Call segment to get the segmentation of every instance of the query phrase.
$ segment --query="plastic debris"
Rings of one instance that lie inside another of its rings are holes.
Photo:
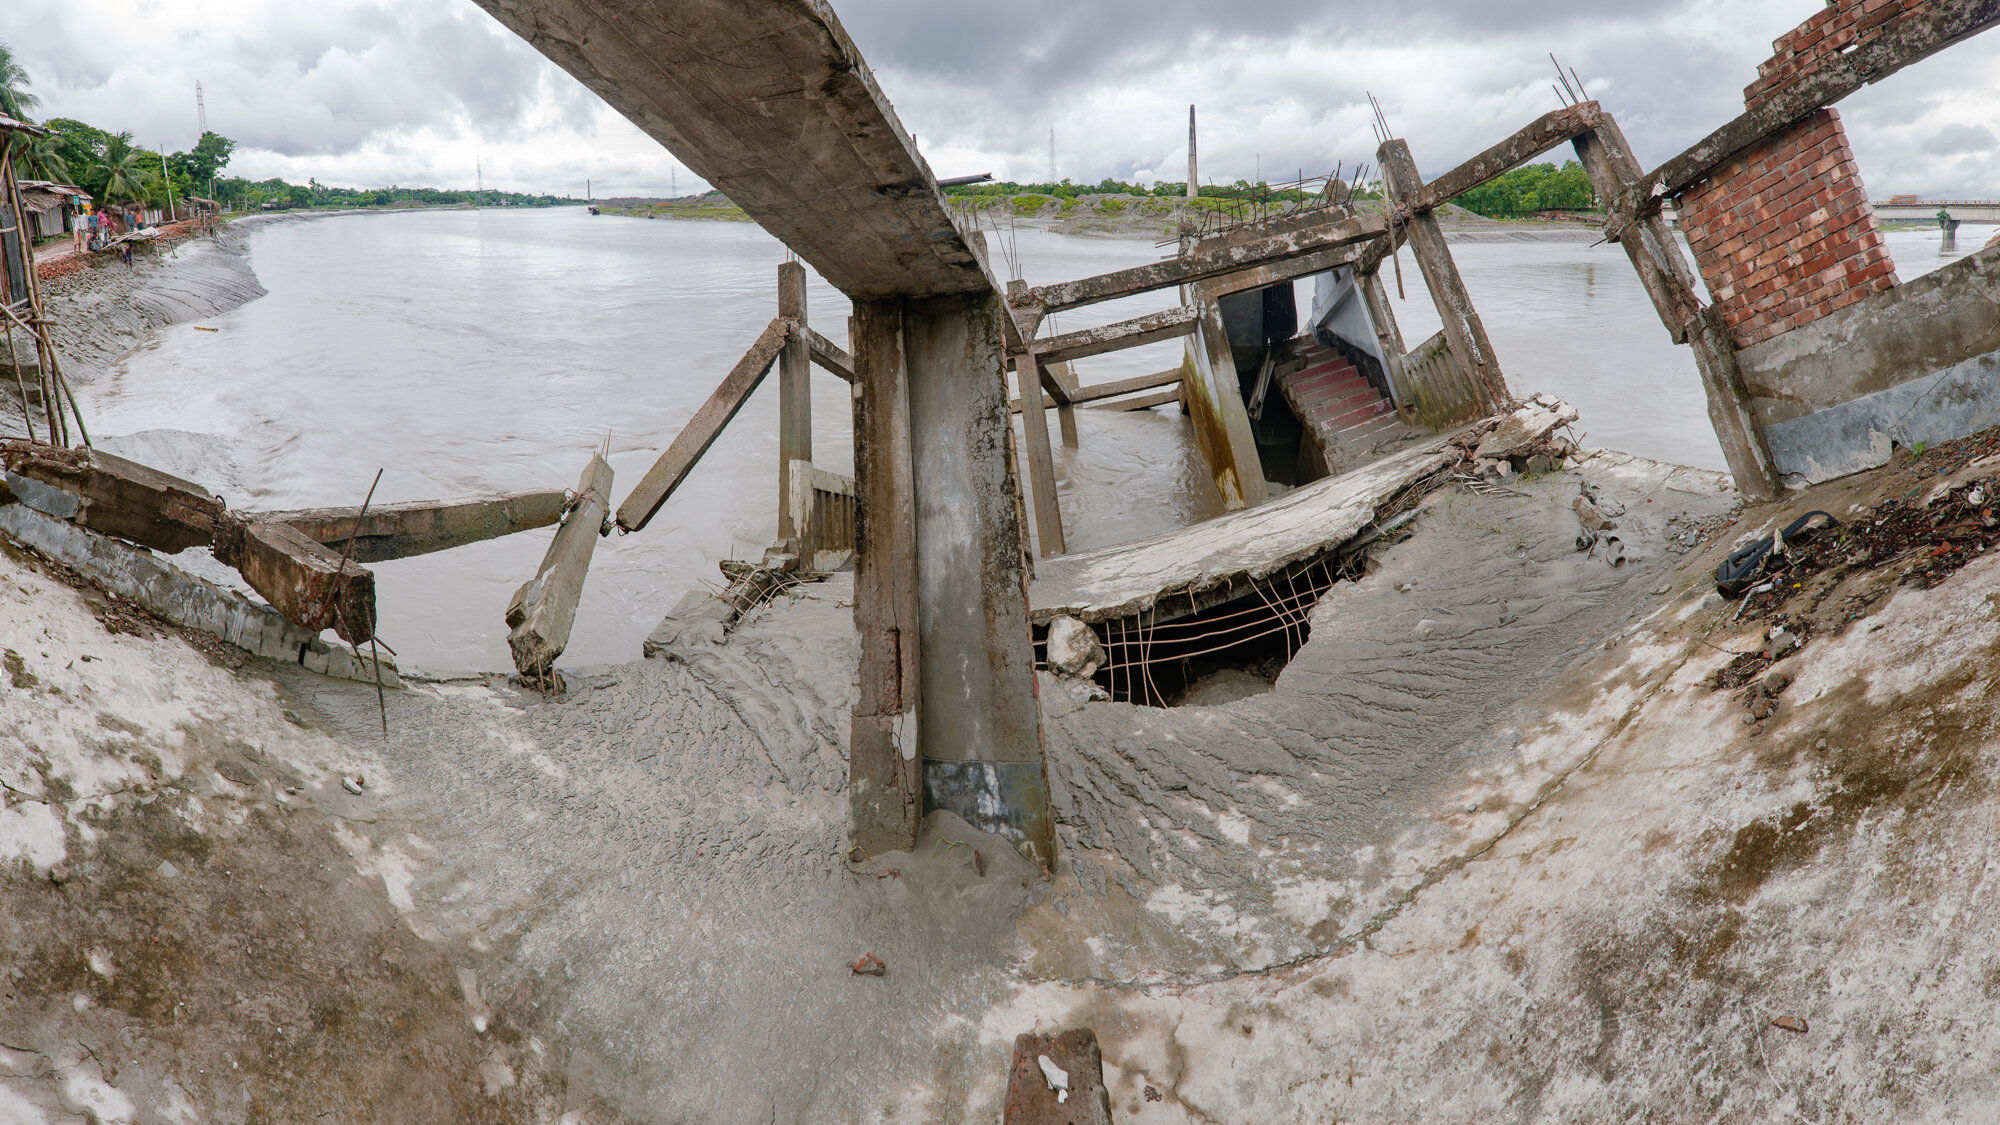
[[[1057,1091],[1057,1103],[1066,1103],[1069,1089],[1069,1074],[1054,1063],[1046,1054],[1037,1056],[1038,1063],[1050,1089]]]

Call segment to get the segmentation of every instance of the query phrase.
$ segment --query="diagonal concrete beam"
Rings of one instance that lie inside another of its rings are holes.
[[[1184,256],[1083,279],[1012,292],[1007,302],[1016,309],[1050,313],[1191,283],[1377,238],[1389,232],[1386,218],[1368,215],[1341,219],[1321,225],[1233,242]]]
[[[618,508],[616,525],[626,533],[643,529],[764,380],[791,333],[795,322],[775,317]]]
[[[1410,212],[1431,210],[1498,177],[1557,146],[1595,127],[1601,119],[1599,104],[1591,100],[1551,111],[1497,144],[1422,186],[1406,204]]]
[[[478,5],[590,88],[852,298],[919,297],[995,289],[992,280],[954,224],[940,188],[856,49],[825,0],[474,0]]]
[[[243,513],[244,520],[286,524],[336,551],[350,550],[349,558],[356,563],[380,562],[430,553],[555,524],[564,515],[565,491],[556,489],[465,497],[456,499],[370,505],[364,516],[355,506]]]

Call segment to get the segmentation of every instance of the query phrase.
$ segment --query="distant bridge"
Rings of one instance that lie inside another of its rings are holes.
[[[2000,223],[2000,200],[1924,200],[1910,201],[1901,199],[1892,201],[1872,201],[1872,207],[1878,220],[1910,220],[1933,221],[1940,209],[1962,222],[1979,224]]]

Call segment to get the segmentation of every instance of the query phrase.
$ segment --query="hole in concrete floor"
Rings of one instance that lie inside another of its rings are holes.
[[[1345,564],[1324,558],[1297,565],[1261,580],[1244,581],[1195,607],[1194,598],[1164,599],[1153,611],[1092,626],[1107,653],[1107,663],[1095,678],[1116,700],[1155,706],[1205,706],[1231,702],[1270,690],[1279,674],[1310,637],[1310,611],[1333,582],[1359,574],[1359,558]],[[1192,610],[1172,616],[1176,607]],[[1351,575],[1343,567],[1357,567]]]

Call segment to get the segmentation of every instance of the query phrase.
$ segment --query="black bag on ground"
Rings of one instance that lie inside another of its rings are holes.
[[[1749,544],[1732,553],[1716,570],[1716,589],[1726,598],[1737,598],[1755,584],[1774,545],[1772,538],[1762,537],[1757,541]],[[1779,538],[1786,542],[1790,542],[1805,532],[1810,521],[1817,517],[1823,517],[1829,527],[1838,525],[1838,521],[1827,512],[1815,510],[1800,517],[1779,533]]]

